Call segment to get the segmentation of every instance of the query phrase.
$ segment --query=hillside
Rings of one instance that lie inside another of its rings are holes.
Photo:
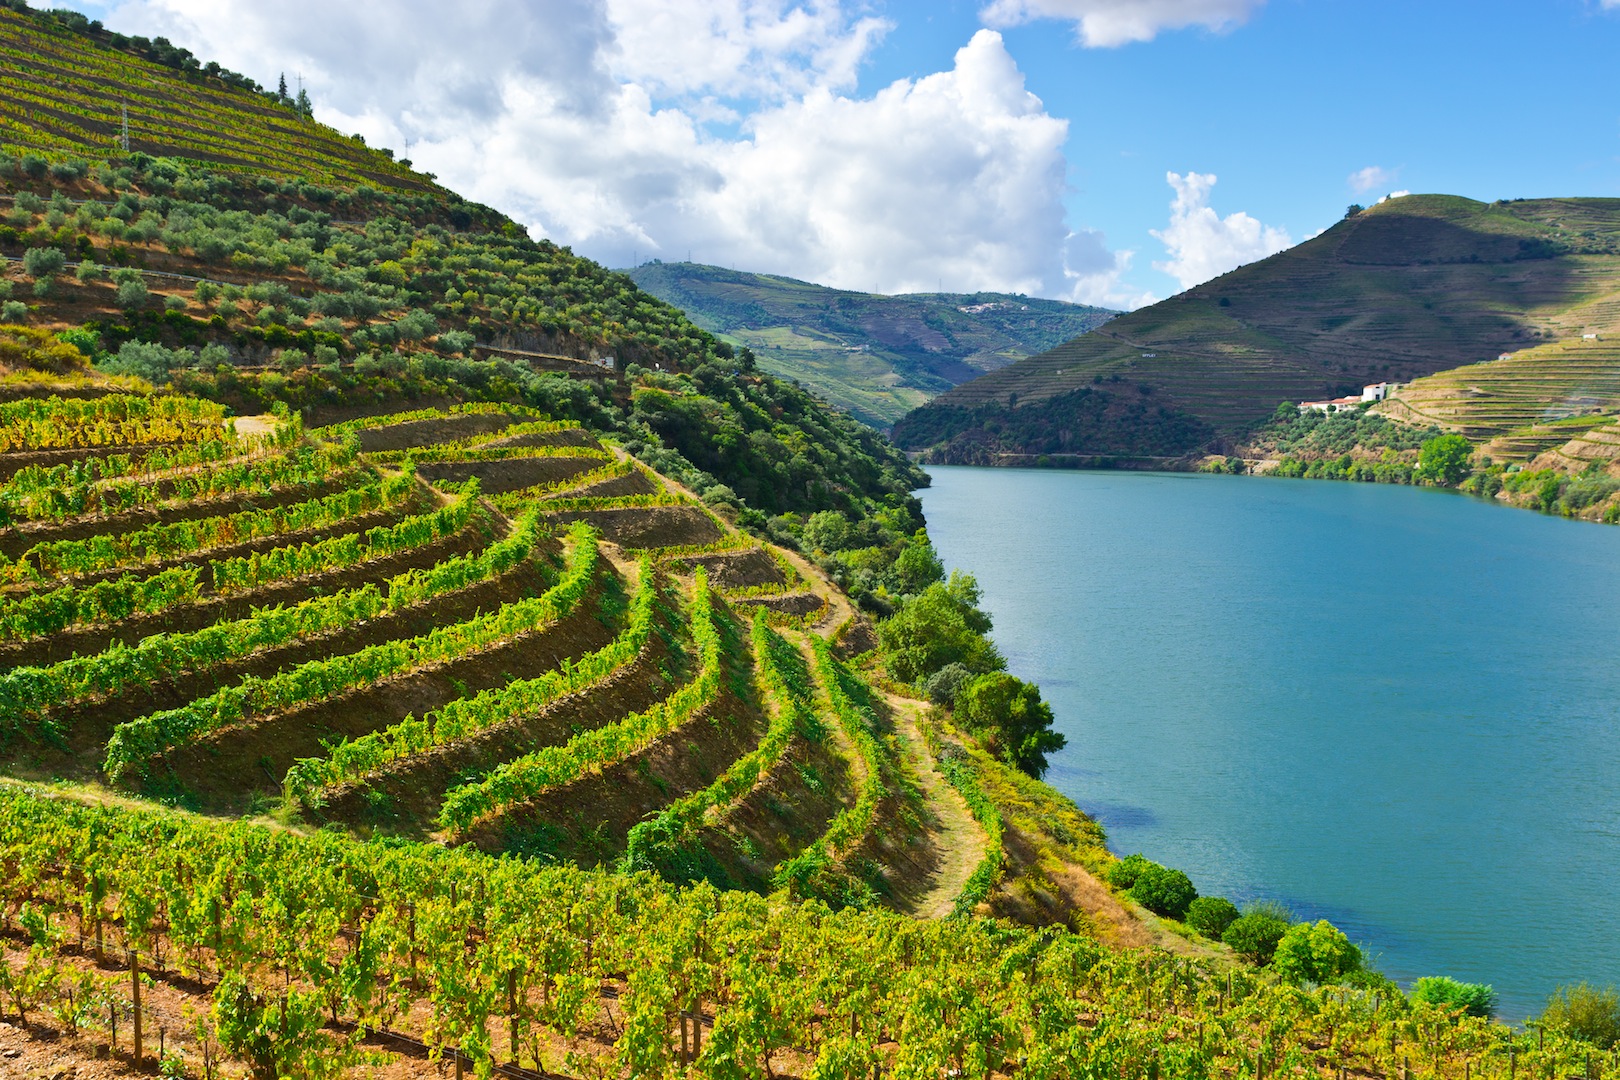
[[[18,154],[0,160],[0,698],[0,1073],[47,1077],[543,1077],[1232,1076],[1408,1073],[1412,1053],[1446,1076],[1555,1075],[1620,1065],[1556,1025],[1535,1038],[1394,987],[1335,929],[1195,895],[1185,874],[1107,853],[1099,827],[1037,778],[1054,743],[1037,689],[1003,673],[972,578],[944,575],[911,492],[925,478],[879,434],[754,364],[630,281],[421,180],[369,183],[291,128],[280,170],[107,150],[96,131],[33,127],[21,112]],[[76,32],[87,86],[103,64],[131,63],[150,81],[202,78],[254,99],[252,87],[133,53],[88,27]],[[78,69],[40,62],[68,90]]]
[[[785,277],[741,272],[706,265],[652,261],[626,272],[640,287],[683,310],[696,324],[741,348],[751,349],[763,371],[798,381],[868,424],[882,429],[940,392],[1057,345],[1100,325],[1115,313],[1103,309],[999,293],[879,295],[833,289]]]
[[[73,12],[47,14],[30,10],[18,0],[0,3],[0,153],[49,162],[65,170],[84,157],[105,158],[120,146],[127,114],[129,151],[206,163],[221,171],[347,187],[369,185],[383,190],[445,194],[442,188],[393,159],[391,152],[370,150],[358,136],[350,137],[316,122],[236,74],[198,64],[193,56],[162,41],[119,39]]]
[[[909,415],[894,428],[897,443],[941,461],[1018,461],[1020,455],[1166,459],[1222,447],[1269,416],[1279,402],[1348,394],[1373,381],[1402,383],[1524,349],[1530,362],[1562,353],[1544,348],[1620,327],[1620,200],[1555,199],[1484,203],[1449,196],[1425,195],[1389,200],[1343,220],[1312,240],[1115,320],[1081,338],[955,389]]]

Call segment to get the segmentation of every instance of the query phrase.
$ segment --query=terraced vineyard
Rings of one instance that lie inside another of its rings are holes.
[[[1497,360],[1458,368],[1415,381],[1403,387],[1376,409],[1394,418],[1454,430],[1483,445],[1483,452],[1498,460],[1529,462],[1545,452],[1580,467],[1591,461],[1606,462],[1620,455],[1620,433],[1614,418],[1620,411],[1620,347],[1600,334],[1593,339],[1575,338],[1516,352]]]
[[[259,93],[219,80],[193,75],[130,54],[109,50],[87,35],[70,29],[48,16],[0,7],[0,152],[64,163],[80,159],[91,146],[104,158],[119,146],[127,107],[130,151],[204,162],[226,171],[352,187],[360,184],[409,193],[436,192],[437,186],[400,163]]]
[[[473,405],[368,416],[305,432],[296,419],[230,420],[218,405],[184,397],[111,394],[87,398],[23,398],[0,407],[0,502],[11,514],[0,534],[0,726],[10,775],[115,797],[132,796],[219,818],[258,818],[372,838],[391,837],[751,889],[862,907],[984,906],[1002,865],[1000,843],[986,843],[979,863],[942,872],[931,810],[913,769],[934,756],[895,732],[884,700],[845,659],[840,641],[870,636],[845,598],[803,560],[739,532],[672,482],[581,427],[520,406]],[[404,1015],[389,1018],[396,1035],[440,1045],[449,1037],[485,1068],[493,1047]],[[166,949],[134,930],[131,895],[119,900],[124,945],[164,970]],[[513,1048],[541,1067],[552,1043]],[[65,447],[79,456],[70,473],[55,459]],[[604,1041],[593,1027],[579,1045]]]

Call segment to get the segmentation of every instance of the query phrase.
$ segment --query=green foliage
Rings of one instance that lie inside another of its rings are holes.
[[[1303,922],[1291,926],[1277,943],[1272,962],[1273,969],[1280,978],[1295,984],[1310,982],[1320,984],[1336,983],[1362,968],[1363,958],[1360,949],[1352,943],[1344,933],[1325,920],[1319,920],[1314,924]]]
[[[1252,911],[1241,916],[1230,924],[1222,935],[1222,940],[1241,956],[1252,963],[1263,964],[1270,962],[1280,942],[1289,929],[1288,921],[1270,912],[1264,911]]]
[[[1144,871],[1151,867],[1158,866],[1140,853],[1134,853],[1116,861],[1110,865],[1106,874],[1108,883],[1118,889],[1129,890]]]
[[[46,279],[54,277],[64,270],[66,263],[66,256],[60,249],[49,247],[37,247],[26,250],[23,257],[23,267],[26,274],[37,279]]]
[[[1222,897],[1200,896],[1192,901],[1188,908],[1185,919],[1186,923],[1203,936],[1219,941],[1228,927],[1239,917],[1238,909],[1231,901]]]
[[[1553,994],[1538,1021],[1545,1027],[1591,1043],[1606,1050],[1620,1044],[1620,995],[1613,986],[1602,989],[1583,983],[1561,987]]]
[[[1190,905],[1197,897],[1197,892],[1190,879],[1183,871],[1150,864],[1142,869],[1130,886],[1129,893],[1132,899],[1154,913],[1178,919],[1184,918]]]
[[[1006,663],[986,636],[992,626],[989,617],[979,610],[980,591],[974,577],[956,570],[947,582],[935,582],[905,604],[890,618],[879,624],[878,632],[888,670],[902,682],[917,683],[952,663],[958,663],[977,673],[999,670]]]
[[[1047,767],[1047,755],[1062,749],[1067,744],[1064,736],[1052,730],[1054,719],[1050,706],[1042,701],[1038,687],[1001,672],[982,674],[960,689],[955,698],[955,713],[962,725],[986,741],[990,750],[1007,763],[1036,778],[1043,775]]]
[[[1467,438],[1458,434],[1446,434],[1426,439],[1421,445],[1417,472],[1424,478],[1442,486],[1456,486],[1469,474],[1473,449]]]
[[[924,680],[922,688],[925,695],[934,704],[953,707],[961,690],[979,676],[969,668],[960,662],[951,662]]]
[[[1494,1009],[1496,994],[1490,985],[1465,983],[1443,976],[1419,978],[1414,984],[1409,994],[1411,1000],[1435,1005],[1451,1007],[1473,1016],[1489,1017]]]

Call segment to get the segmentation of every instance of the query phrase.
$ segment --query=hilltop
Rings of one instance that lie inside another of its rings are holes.
[[[1278,403],[1357,393],[1365,383],[1403,383],[1514,353],[1531,384],[1560,366],[1564,343],[1620,330],[1620,199],[1540,199],[1485,203],[1444,195],[1413,195],[1368,207],[1298,246],[1111,321],[1089,334],[952,390],[895,424],[894,439],[901,446],[947,462],[1017,462],[1025,455],[1074,455],[1074,460],[1137,458],[1165,460],[1225,447],[1270,416]],[[1530,397],[1556,411],[1566,397],[1589,398],[1584,375],[1560,374]]]
[[[885,428],[913,408],[945,390],[1054,347],[1105,322],[1116,313],[1104,309],[1001,293],[877,295],[830,288],[786,277],[742,272],[698,264],[651,261],[626,272],[640,287],[683,310],[696,324],[738,347],[751,349],[763,371],[798,381],[871,426]]]

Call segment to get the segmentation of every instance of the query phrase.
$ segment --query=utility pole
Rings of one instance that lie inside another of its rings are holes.
[[[129,132],[127,103],[121,103],[121,135],[120,144],[122,152],[127,155],[129,152]]]
[[[408,161],[412,160],[411,153],[415,140],[408,137],[404,139],[404,159]]]

